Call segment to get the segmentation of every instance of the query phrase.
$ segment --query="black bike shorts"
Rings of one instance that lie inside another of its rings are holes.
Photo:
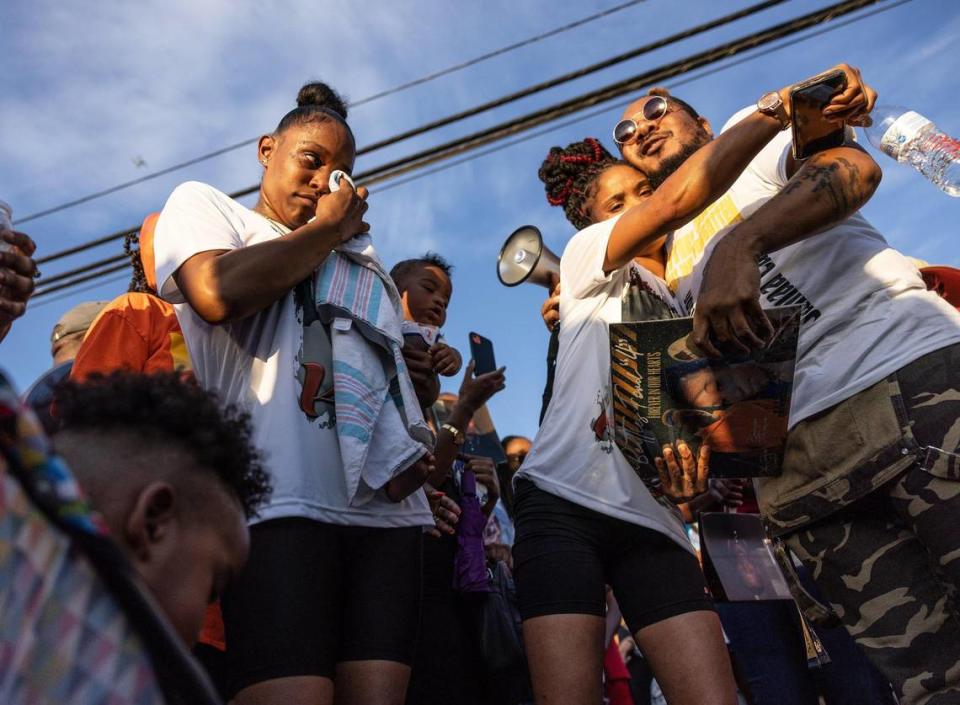
[[[606,585],[611,586],[625,620],[632,633],[662,620],[689,612],[714,609],[700,565],[691,552],[660,532],[599,513],[544,491],[528,480],[522,479],[516,483],[515,504],[516,539],[513,551],[520,614],[523,619],[555,614],[589,614],[603,617],[606,613]]]
[[[334,525],[301,518],[282,518],[252,525],[249,564],[222,597],[226,642],[226,689],[231,697],[249,685],[277,678],[293,676],[321,676],[333,679],[337,662],[361,660],[388,660],[410,665],[416,638],[421,597],[422,527],[378,528]]]

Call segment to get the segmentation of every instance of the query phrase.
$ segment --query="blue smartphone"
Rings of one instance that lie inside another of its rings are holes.
[[[469,335],[471,354],[475,364],[474,373],[477,376],[495,371],[497,368],[495,360],[492,341],[472,331]]]

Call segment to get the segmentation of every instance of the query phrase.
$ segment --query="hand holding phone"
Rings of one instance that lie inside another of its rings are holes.
[[[472,331],[469,335],[471,354],[474,361],[474,372],[477,376],[495,371],[497,368],[494,356],[493,345],[490,340]]]
[[[839,69],[812,78],[794,86],[790,92],[790,112],[792,121],[793,143],[793,157],[798,160],[803,160],[823,150],[841,146],[845,138],[845,123],[830,121],[823,113],[824,108],[830,103],[832,98],[846,89],[847,81],[845,73]]]

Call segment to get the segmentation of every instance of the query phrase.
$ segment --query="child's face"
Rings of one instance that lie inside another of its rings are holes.
[[[418,268],[408,279],[407,285],[402,294],[405,318],[423,324],[442,327],[446,319],[446,313],[452,294],[452,285],[448,276],[438,266],[427,264]]]

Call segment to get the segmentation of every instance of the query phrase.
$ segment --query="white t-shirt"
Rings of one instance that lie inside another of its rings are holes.
[[[157,222],[154,246],[160,295],[174,304],[198,382],[205,388],[216,391],[223,402],[237,404],[251,415],[256,446],[262,451],[273,483],[273,495],[256,521],[287,517],[303,517],[328,523],[380,527],[432,525],[432,516],[424,493],[418,491],[399,504],[391,502],[382,490],[360,508],[350,507],[337,439],[333,397],[332,356],[327,326],[318,321],[304,321],[304,310],[292,291],[258,313],[236,322],[222,325],[207,324],[185,301],[172,276],[187,259],[203,251],[236,249],[272,240],[287,231],[208,185],[190,181],[174,189]]]
[[[960,341],[960,313],[934,293],[927,290],[914,263],[890,247],[880,233],[857,212],[828,230],[760,258],[761,303],[765,308],[789,305],[804,306],[789,426],[833,406],[876,383],[902,367],[925,354]],[[770,142],[750,164],[731,188],[692,222],[675,232],[668,240],[667,282],[689,312],[698,294],[707,257],[721,237],[779,192],[787,183],[786,165],[791,143],[791,132],[784,131]],[[748,108],[733,116],[723,130],[737,123],[756,108]]]
[[[603,268],[608,239],[617,219],[611,219],[582,230],[569,241],[561,259],[560,340],[553,396],[531,450],[517,475],[529,479],[542,490],[603,514],[656,530],[668,536],[687,549],[691,549],[678,515],[657,502],[614,442],[611,396],[611,364],[608,324],[622,322],[622,300],[631,284],[631,277],[650,293],[654,293],[669,307],[675,306],[672,295],[662,280],[633,263],[605,275]]]

